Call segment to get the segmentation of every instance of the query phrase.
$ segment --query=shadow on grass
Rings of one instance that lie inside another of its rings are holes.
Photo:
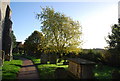
[[[20,67],[21,69],[22,65],[16,64],[11,64],[9,65],[14,65]]]

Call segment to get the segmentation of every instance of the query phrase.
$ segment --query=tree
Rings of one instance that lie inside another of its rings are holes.
[[[108,36],[109,40],[107,40],[107,41],[109,45],[109,49],[116,49],[120,50],[120,25],[118,24],[119,25],[115,24],[112,26],[112,34],[109,34]]]
[[[32,54],[36,54],[43,51],[44,46],[43,45],[44,37],[42,33],[38,31],[35,31],[25,40],[24,47],[26,53],[31,55]]]
[[[120,65],[120,51],[119,53],[120,49],[120,18],[119,20],[119,24],[115,24],[111,27],[112,29],[111,35],[110,33],[108,36],[108,40],[106,40],[109,45],[108,48],[108,52],[109,52],[111,56],[110,55],[111,59],[112,60],[114,60],[111,62],[115,62],[112,64],[119,65]],[[110,59],[110,58],[109,57],[109,59]]]
[[[51,50],[55,50],[56,52],[63,53],[65,49],[72,48],[74,49],[78,47],[79,45],[80,47],[81,42],[80,38],[81,32],[81,27],[78,21],[73,21],[73,19],[69,17],[68,17],[64,14],[57,12],[55,12],[53,8],[45,7],[47,8],[42,8],[42,12],[39,14],[37,14],[37,18],[41,20],[41,25],[42,23],[41,29],[45,36],[46,42],[46,47],[50,48]]]
[[[4,22],[2,34],[2,51],[6,52],[5,53],[5,60],[8,60],[9,61],[13,59],[12,50],[12,46],[11,33],[12,29],[11,31],[12,27],[12,21],[10,19],[10,11],[11,13],[10,8],[11,7],[7,6],[6,11]]]

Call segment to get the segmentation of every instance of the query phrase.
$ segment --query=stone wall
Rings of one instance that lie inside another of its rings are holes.
[[[2,14],[1,16],[1,11],[2,5],[1,0],[0,1],[0,68],[1,66],[2,64],[2,50],[1,52],[2,46],[2,27],[1,18]],[[1,67],[0,69],[0,81],[2,80],[2,69]]]
[[[2,29],[1,16],[1,11],[2,5],[1,0],[0,1],[0,65],[2,62],[1,63],[2,59],[2,54],[1,56],[2,52],[1,53],[2,46]]]
[[[10,2],[2,2],[1,5],[1,18],[2,24],[4,22],[6,11],[7,5],[10,5]]]

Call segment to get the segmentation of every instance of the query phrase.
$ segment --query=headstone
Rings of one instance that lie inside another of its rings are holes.
[[[5,55],[5,60],[8,61],[10,61],[10,55],[8,54]]]
[[[54,53],[53,53],[49,55],[49,58],[50,64],[56,64],[57,62],[57,55]]]
[[[5,52],[4,51],[0,51],[0,55],[1,53],[0,58],[0,66],[3,65],[5,57]]]
[[[2,57],[0,57],[0,66],[2,66]]]
[[[58,62],[59,64],[62,60],[62,57],[60,53],[57,53],[58,57]]]
[[[64,60],[63,65],[68,65],[67,57],[65,55],[63,58]]]
[[[42,54],[41,57],[41,64],[47,64],[48,59],[48,55],[46,54]]]
[[[68,65],[70,63],[66,61],[68,60],[64,60],[63,65]]]
[[[2,51],[2,65],[4,63],[5,57],[5,53],[6,52]]]
[[[56,68],[54,73],[55,79],[68,79],[68,75],[66,70],[62,67],[57,67],[59,68]]]

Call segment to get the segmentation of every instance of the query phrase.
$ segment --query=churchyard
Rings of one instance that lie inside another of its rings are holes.
[[[49,60],[46,64],[41,63],[41,59],[40,59],[36,57],[30,56],[28,56],[16,54],[14,56],[14,60],[10,61],[5,61],[3,67],[3,76],[2,74],[3,79],[16,79],[18,74],[19,74],[19,71],[22,65],[22,60],[17,60],[20,58],[18,57],[23,57],[29,59],[31,59],[36,67],[38,71],[40,79],[56,79],[55,70],[58,68],[64,68],[63,72],[61,71],[57,74],[61,74],[58,76],[62,78],[60,79],[78,79],[80,78],[76,75],[72,75],[75,73],[71,73],[71,74],[68,71],[69,67],[68,69],[69,64],[63,65],[64,60],[62,60],[59,64],[58,62],[58,58],[56,64],[50,64]],[[111,79],[113,78],[112,71],[116,69],[116,70],[120,71],[120,69],[118,68],[113,67],[105,65],[97,64],[96,63],[93,70],[92,70],[94,75],[93,75],[92,79],[100,79],[98,80],[107,79]],[[75,66],[71,66],[73,67],[73,71],[77,70],[76,69]],[[69,73],[67,74],[67,73],[64,72],[68,72]],[[90,78],[86,78],[84,79],[88,79]],[[69,76],[68,74],[70,74]],[[89,69],[89,66],[88,67]]]
[[[25,79],[37,80],[42,79],[78,79],[82,80],[83,79],[101,80],[106,79],[112,80],[113,79],[119,79],[120,75],[120,51],[119,53],[120,47],[120,17],[118,20],[118,24],[114,24],[111,28],[112,29],[111,34],[107,35],[109,40],[106,40],[108,44],[107,48],[101,49],[84,49],[80,46],[82,46],[81,34],[82,36],[82,27],[79,22],[64,14],[56,11],[54,9],[47,6],[45,7],[41,7],[41,12],[36,14],[35,15],[40,22],[40,31],[36,30],[32,30],[34,31],[24,40],[24,43],[16,41],[16,38],[13,31],[12,30],[12,26],[13,22],[11,20],[11,11],[9,3],[4,3],[2,9],[3,7],[2,12],[3,18],[0,17],[3,23],[1,23],[2,33],[0,41],[0,43],[2,43],[0,50],[0,75],[3,80],[10,79],[18,80]]]

